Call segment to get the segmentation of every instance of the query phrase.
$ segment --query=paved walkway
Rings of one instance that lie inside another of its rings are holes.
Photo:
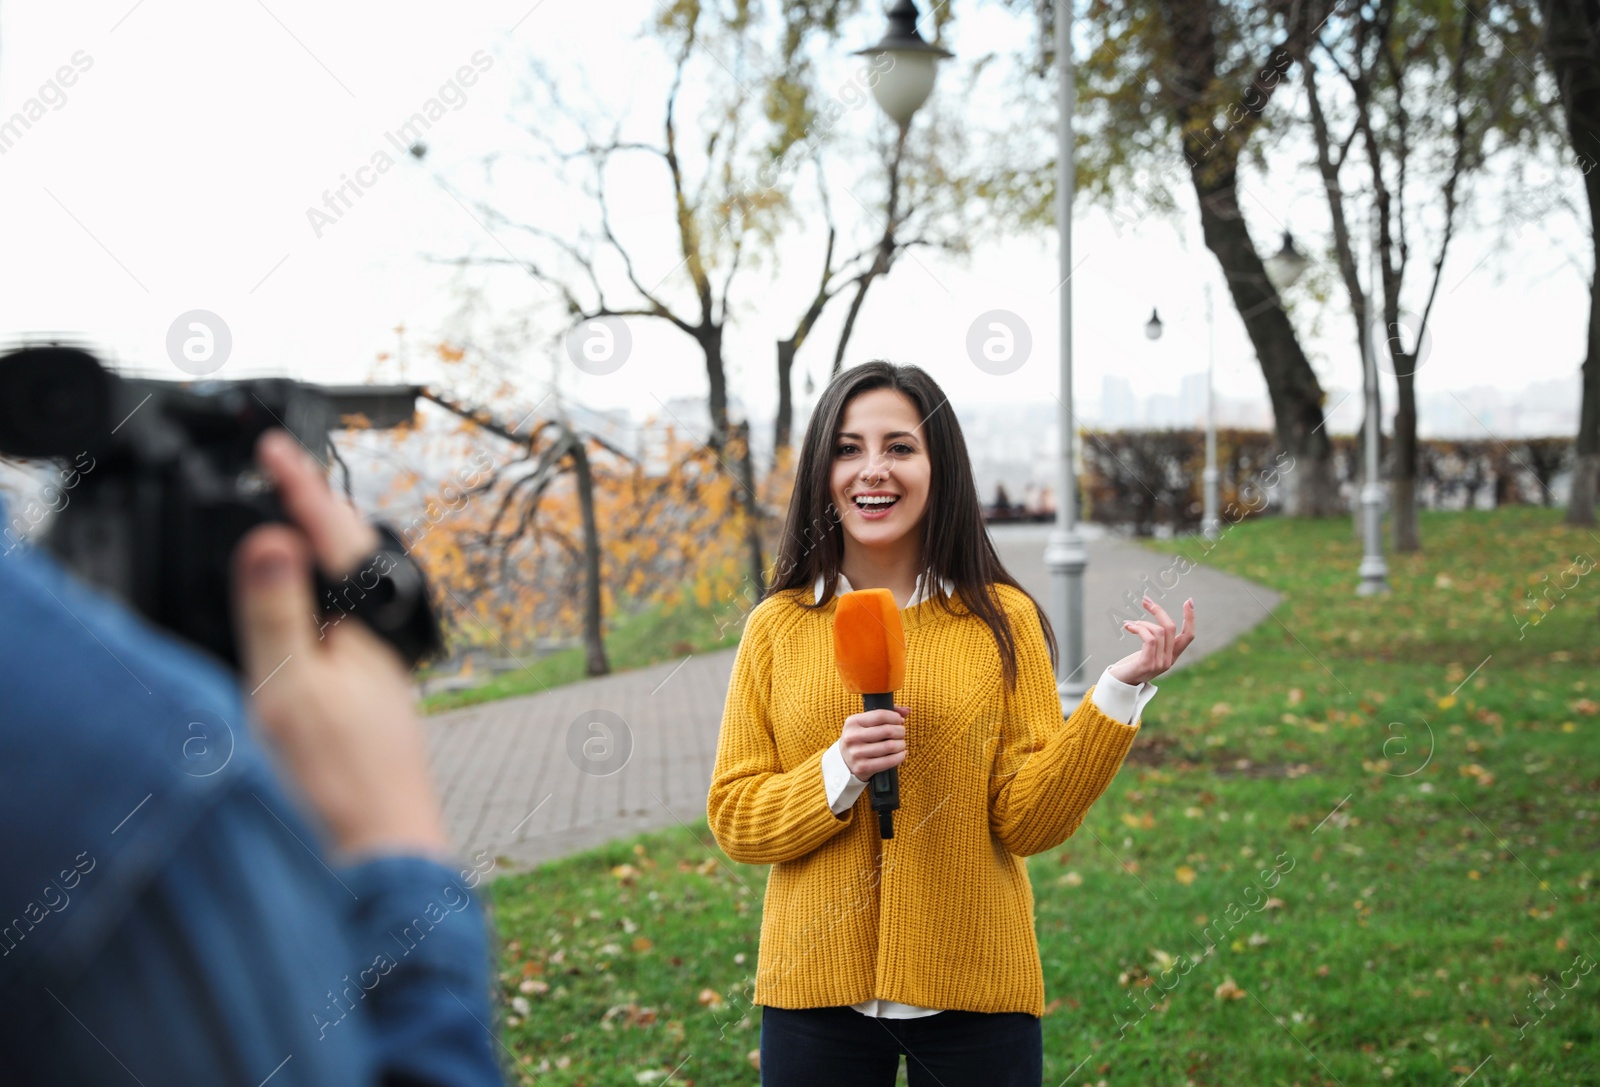
[[[736,649],[725,650],[442,714],[427,720],[427,730],[450,833],[468,855],[484,849],[523,868],[627,835],[703,818],[721,718]],[[1083,673],[1091,683],[1105,666],[1131,651],[1137,642],[1107,616],[1131,589],[1136,599],[1145,575],[1155,587],[1172,559],[1129,542],[1103,536],[1089,540],[1085,620],[1088,657]],[[1201,638],[1188,650],[1179,668],[1225,645],[1266,618],[1280,596],[1254,583],[1202,566],[1188,572],[1161,602],[1177,619],[1183,598],[1194,596]],[[1003,563],[1047,609],[1050,577],[1042,559],[1048,525],[997,526],[992,532]],[[609,738],[597,723],[604,714],[615,723]],[[1151,707],[1151,726],[1159,728],[1160,696]]]

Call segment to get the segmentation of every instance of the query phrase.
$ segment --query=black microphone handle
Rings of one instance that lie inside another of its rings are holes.
[[[900,805],[898,786],[898,766],[886,770],[873,774],[869,780],[868,790],[872,809],[878,813],[881,839],[893,839],[893,813]],[[895,707],[893,692],[883,693],[863,693],[864,710],[888,709],[892,711]]]

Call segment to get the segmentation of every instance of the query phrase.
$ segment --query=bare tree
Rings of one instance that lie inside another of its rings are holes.
[[[1350,299],[1357,337],[1370,336],[1375,316],[1381,318],[1382,335],[1371,337],[1396,379],[1397,395],[1391,470],[1394,548],[1401,552],[1420,549],[1416,488],[1418,455],[1415,373],[1426,360],[1430,320],[1448,250],[1458,227],[1467,182],[1495,155],[1515,151],[1526,128],[1512,107],[1520,107],[1524,86],[1515,56],[1503,52],[1488,58],[1478,43],[1480,20],[1463,8],[1456,24],[1440,20],[1435,10],[1408,0],[1379,0],[1350,9],[1332,42],[1317,39],[1312,55],[1300,57],[1308,98],[1309,117],[1332,222],[1338,267]],[[1368,169],[1358,187],[1368,192],[1380,272],[1373,300],[1363,286],[1340,173],[1358,144]],[[1404,285],[1423,222],[1438,220],[1421,316],[1412,316],[1401,307]],[[1333,134],[1317,69],[1323,61],[1336,73],[1348,105],[1348,129],[1342,137]]]
[[[740,183],[746,109],[736,93],[712,107],[717,120],[693,148],[699,167],[698,178],[691,177],[680,109],[686,74],[700,50],[700,7],[688,4],[664,14],[660,33],[672,44],[674,66],[656,142],[622,138],[620,122],[605,137],[594,137],[592,116],[568,105],[549,75],[536,68],[533,81],[539,94],[528,133],[543,150],[542,163],[560,173],[573,163],[582,167],[596,222],[573,237],[515,216],[501,204],[482,199],[475,202],[491,229],[503,227],[528,235],[556,259],[489,256],[458,259],[460,264],[512,264],[553,291],[571,328],[604,318],[661,320],[693,339],[704,362],[710,425],[704,448],[737,481],[750,544],[750,575],[760,580],[762,511],[750,475],[737,464],[748,452],[748,425],[739,424],[742,446],[733,450],[724,348],[733,285],[751,239],[763,231],[779,198],[771,189]],[[632,250],[616,232],[608,183],[613,170],[663,169],[669,187],[675,246],[682,259],[665,277],[651,283],[641,276]],[[578,147],[564,147],[548,130],[550,117],[560,117],[584,134]],[[609,267],[619,267],[629,298],[616,302],[606,287]],[[689,281],[687,301],[671,285],[681,271]]]
[[[562,418],[541,419],[525,434],[517,433],[486,412],[459,404],[453,398],[426,388],[422,396],[485,431],[523,448],[524,456],[512,464],[518,469],[527,468],[506,485],[496,512],[480,538],[486,553],[497,556],[502,577],[514,542],[530,531],[537,533],[539,504],[546,491],[563,472],[570,471],[575,478],[582,530],[582,545],[561,539],[583,568],[583,634],[587,676],[609,675],[610,665],[605,651],[601,593],[601,546],[595,513],[594,482],[586,444],[591,441],[630,463],[634,459],[598,435],[578,433]],[[476,493],[487,493],[500,481],[494,473],[473,488]],[[511,519],[513,525],[502,534],[500,524],[520,503],[521,508]]]

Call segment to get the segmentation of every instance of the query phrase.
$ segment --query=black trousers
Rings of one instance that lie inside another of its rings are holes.
[[[866,1016],[847,1006],[798,1010],[763,1006],[760,1042],[761,1084],[766,1087],[894,1087],[901,1053],[906,1055],[909,1087],[1039,1087],[1042,1075],[1042,1039],[1040,1019],[1025,1013],[983,1013],[952,1010],[925,1017],[900,1019]]]

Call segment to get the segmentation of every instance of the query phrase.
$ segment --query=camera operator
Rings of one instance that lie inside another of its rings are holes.
[[[337,577],[374,550],[376,531],[331,493],[315,462],[282,430],[270,430],[257,446],[257,462],[276,487],[290,522],[251,530],[234,553],[234,607],[243,674],[238,676],[69,577],[50,557],[26,547],[0,559],[0,754],[8,783],[0,793],[0,825],[8,829],[0,884],[0,1081],[20,1083],[499,1084],[491,1011],[489,933],[475,893],[479,872],[452,858],[403,661],[361,623],[315,624],[310,563]]]

